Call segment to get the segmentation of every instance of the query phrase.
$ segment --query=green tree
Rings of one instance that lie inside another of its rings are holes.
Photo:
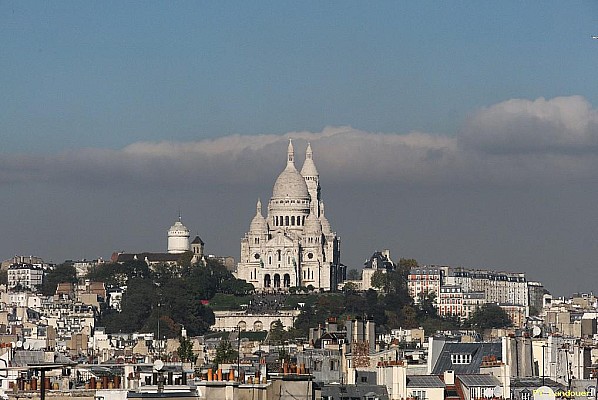
[[[346,282],[343,287],[343,291],[346,293],[354,293],[358,291],[358,285],[352,282]]]
[[[361,271],[357,269],[349,269],[347,272],[347,279],[350,280],[360,280],[361,278]]]
[[[376,270],[372,276],[371,281],[371,285],[376,288],[380,289],[386,292],[388,288],[388,279],[386,271],[382,270]]]
[[[185,337],[180,336],[179,341],[179,346],[177,350],[177,354],[182,362],[190,362],[194,363],[197,359],[197,355],[193,354],[193,344],[191,340]]]
[[[238,353],[233,347],[230,341],[226,340],[222,340],[218,345],[216,349],[216,355],[214,359],[214,363],[218,364],[227,363],[231,363],[237,360]]]
[[[59,283],[77,283],[76,269],[74,267],[71,263],[64,263],[58,265],[53,269],[48,271],[45,275],[42,285],[40,289],[43,294],[48,296],[56,294],[56,289]]]
[[[487,303],[476,309],[468,320],[467,322],[478,331],[494,328],[502,328],[511,326],[512,322],[507,313],[498,305],[491,303]]]
[[[268,336],[268,339],[270,343],[276,343],[278,344],[282,342],[285,335],[285,331],[282,322],[278,319],[272,323]]]
[[[420,316],[425,317],[430,317],[435,318],[437,317],[436,302],[436,296],[434,292],[427,291],[419,292],[418,298],[419,302],[418,303],[418,309]]]
[[[116,332],[132,332],[141,331],[150,320],[152,324],[157,325],[157,318],[149,318],[157,314],[155,310],[157,303],[158,295],[157,288],[150,279],[134,278],[128,281],[127,289],[123,295],[121,303],[122,313],[110,312],[102,316],[101,322],[109,333]]]
[[[400,258],[398,265],[399,268],[405,268],[409,269],[414,268],[419,266],[417,260],[413,259]]]
[[[309,327],[317,326],[317,324],[322,322],[317,320],[318,318],[315,307],[307,303],[301,310],[300,314],[297,317],[294,322],[294,327],[297,331],[299,336],[308,336],[309,331]]]

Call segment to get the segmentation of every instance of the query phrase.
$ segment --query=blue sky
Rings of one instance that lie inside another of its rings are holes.
[[[108,257],[112,251],[163,251],[166,231],[181,210],[187,226],[205,240],[207,252],[238,257],[239,242],[255,212],[255,199],[268,200],[276,177],[284,166],[287,140],[294,137],[300,163],[307,140],[311,141],[321,178],[327,217],[343,240],[342,262],[356,269],[373,251],[388,248],[395,257],[415,257],[421,262],[524,271],[557,293],[595,289],[590,282],[598,280],[598,249],[595,201],[598,191],[598,42],[598,1],[510,1],[244,2],[0,1],[0,189],[3,238],[0,242],[0,260],[19,254],[35,254],[57,263],[70,258]],[[588,279],[570,279],[570,270]]]
[[[319,130],[328,125],[347,125],[373,132],[408,132],[414,130],[452,134],[474,110],[508,99],[582,95],[595,105],[597,88],[598,43],[589,38],[598,31],[598,6],[597,2],[425,2],[56,2],[0,2],[0,84],[3,94],[0,98],[3,146],[6,150],[22,152],[57,151],[85,146],[118,148],[139,140],[189,140],[233,134],[277,133],[298,130]]]

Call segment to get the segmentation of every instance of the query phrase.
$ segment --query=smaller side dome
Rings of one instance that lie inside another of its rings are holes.
[[[169,236],[189,236],[189,230],[181,221],[181,217],[179,217],[179,218],[170,228],[168,232]]]
[[[320,223],[321,221],[322,230],[324,234],[330,234],[332,233],[332,229],[330,224],[324,213],[324,205],[322,201],[320,205],[321,210]]]
[[[267,223],[265,219],[262,214],[262,208],[261,201],[262,200],[258,199],[256,207],[256,214],[252,220],[250,225],[250,229],[251,233],[267,233],[268,229]]]
[[[318,177],[319,175],[317,169],[313,160],[313,152],[311,148],[311,144],[309,142],[306,152],[306,157],[303,166],[301,170],[301,175],[305,177]]]
[[[313,206],[312,205],[310,214],[305,218],[304,232],[308,234],[318,234],[322,232],[322,226],[320,221],[316,215],[315,211]]]
[[[305,223],[304,232],[314,234],[312,233],[317,233],[317,234],[322,232],[322,225],[319,219],[312,214],[311,214],[306,218]]]

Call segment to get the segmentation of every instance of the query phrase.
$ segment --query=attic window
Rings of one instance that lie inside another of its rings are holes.
[[[451,354],[451,360],[452,364],[470,364],[472,359],[472,355],[470,354]]]

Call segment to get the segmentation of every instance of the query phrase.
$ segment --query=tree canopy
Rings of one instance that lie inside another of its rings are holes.
[[[133,332],[137,331],[157,333],[158,321],[160,322],[160,335],[172,338],[179,336],[183,325],[190,336],[200,335],[206,332],[215,320],[212,309],[202,304],[202,300],[209,300],[217,293],[229,293],[237,295],[247,294],[253,291],[253,286],[242,280],[237,279],[221,264],[217,260],[209,259],[205,265],[182,266],[158,265],[150,269],[145,262],[136,261],[122,264],[106,264],[98,267],[89,274],[92,279],[106,282],[113,285],[126,285],[126,290],[123,295],[121,303],[121,312],[109,310],[102,314],[100,323],[106,327],[107,332]]]
[[[471,326],[480,331],[486,329],[508,327],[512,325],[512,321],[508,315],[500,306],[491,303],[487,303],[476,309],[472,314],[468,321]]]
[[[40,290],[44,295],[49,296],[56,294],[56,289],[59,283],[77,283],[76,268],[70,263],[64,263],[58,265],[53,269],[49,270],[45,275]]]
[[[214,363],[218,364],[227,363],[231,363],[237,360],[238,354],[237,350],[234,349],[230,341],[226,340],[221,340],[216,349],[216,354],[214,359]]]

